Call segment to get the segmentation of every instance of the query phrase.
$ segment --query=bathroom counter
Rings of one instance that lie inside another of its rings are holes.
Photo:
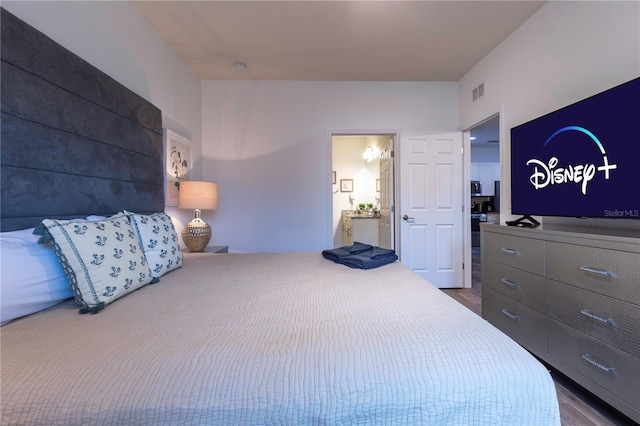
[[[369,213],[359,214],[352,211],[344,210],[342,214],[343,245],[351,245],[355,241],[367,244],[378,245],[378,227],[380,216]],[[375,219],[373,220],[354,220],[356,219]]]

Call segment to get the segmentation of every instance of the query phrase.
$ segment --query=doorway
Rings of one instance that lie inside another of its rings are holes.
[[[470,185],[478,192],[471,193],[470,202],[471,218],[470,237],[467,241],[471,241],[472,285],[480,284],[482,274],[480,254],[480,224],[485,223],[500,223],[501,179],[501,147],[500,112],[480,122],[469,129],[470,139],[470,163],[469,178],[474,183]]]
[[[473,190],[471,194],[471,211],[472,217],[481,217],[480,222],[487,222],[487,215],[495,219],[500,210],[500,188],[501,174],[500,151],[500,115],[496,114],[472,127],[470,131],[470,179],[473,183]],[[480,246],[474,241],[474,246]]]
[[[398,133],[367,134],[330,132],[332,172],[331,212],[328,236],[333,247],[340,247],[361,239],[353,228],[353,213],[371,204],[374,210],[379,210],[379,220],[377,240],[380,247],[391,248],[397,251],[401,262],[439,287],[471,287],[470,274],[464,273],[466,256],[471,259],[470,243],[466,252],[465,231],[469,228],[464,219],[468,202],[464,196],[466,184],[463,176],[464,166],[463,139],[469,144],[468,138],[458,131],[449,133],[419,132],[403,132],[401,139]],[[365,154],[371,146],[380,169],[368,174],[363,181],[360,172],[366,167]],[[377,188],[373,196],[358,191],[366,189],[367,185]],[[383,137],[378,150],[374,149],[373,141],[375,137]],[[388,230],[382,232],[385,216],[389,222]],[[356,144],[348,145],[349,139],[356,139]],[[401,150],[405,154],[393,155],[395,150]],[[352,152],[348,155],[343,155],[342,148]],[[389,167],[388,173],[383,165],[386,159]],[[398,174],[402,174],[402,184],[398,179]],[[385,156],[384,142],[388,143]],[[383,153],[378,158],[377,152]]]
[[[350,134],[336,133],[331,135],[332,157],[332,233],[333,247],[340,247],[356,241],[367,243],[386,248],[395,249],[395,223],[393,211],[395,188],[393,147],[396,139],[396,134]]]

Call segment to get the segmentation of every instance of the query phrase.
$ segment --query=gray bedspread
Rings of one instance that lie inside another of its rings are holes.
[[[286,254],[187,254],[182,268],[165,275],[158,284],[145,287],[113,303],[97,315],[79,315],[72,300],[1,327],[1,376],[2,424],[37,425],[261,425],[352,424],[424,425],[560,425],[558,403],[553,382],[544,366],[504,334],[399,263],[367,271],[352,269],[325,260],[319,253],[294,253]]]

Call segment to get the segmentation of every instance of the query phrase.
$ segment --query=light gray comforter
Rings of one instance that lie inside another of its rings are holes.
[[[322,424],[455,425],[560,425],[558,403],[552,379],[542,364],[494,327],[398,263],[367,271],[355,270],[323,259],[319,253],[293,253],[285,254],[186,254],[183,267],[162,277],[159,284],[150,285],[120,299],[96,315],[79,315],[73,300],[1,327],[1,374],[2,424],[41,425],[228,425],[267,424],[290,425]]]

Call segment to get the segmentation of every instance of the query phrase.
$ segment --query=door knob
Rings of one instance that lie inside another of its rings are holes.
[[[402,218],[404,218],[402,219],[406,221],[411,220],[415,220],[415,218],[411,217],[409,217],[409,216],[405,214]]]

